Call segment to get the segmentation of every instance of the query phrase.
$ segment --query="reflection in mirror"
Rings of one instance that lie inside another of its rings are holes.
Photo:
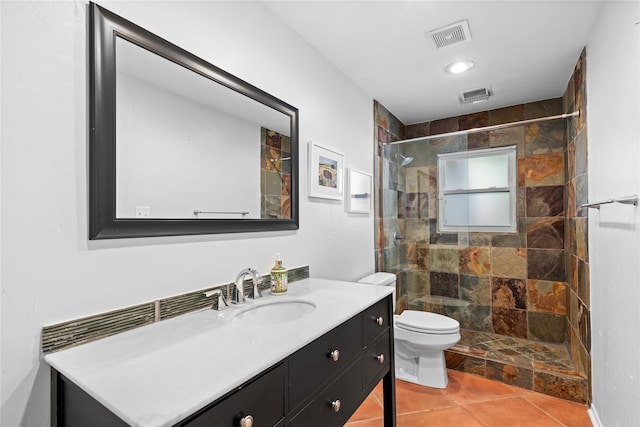
[[[151,218],[290,218],[290,205],[283,210],[282,195],[287,193],[291,183],[287,160],[281,158],[290,156],[290,125],[288,116],[223,86],[213,83],[208,79],[120,37],[116,37],[116,218],[146,217]]]
[[[288,230],[298,229],[298,110],[290,105],[94,3],[90,3],[90,147],[89,238],[93,239]]]

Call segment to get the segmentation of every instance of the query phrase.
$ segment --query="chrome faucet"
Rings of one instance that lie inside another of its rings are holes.
[[[247,274],[251,277],[253,284],[253,293],[252,298],[256,299],[262,297],[262,292],[258,289],[258,285],[262,282],[262,278],[259,273],[259,272],[252,268],[247,268],[240,271],[235,280],[236,289],[235,294],[235,298],[231,300],[233,304],[241,304],[245,302],[244,290],[243,286],[244,278]]]

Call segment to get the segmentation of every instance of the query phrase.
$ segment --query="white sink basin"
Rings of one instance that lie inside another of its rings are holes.
[[[300,300],[291,300],[272,301],[257,304],[246,308],[234,315],[231,319],[232,322],[241,322],[246,325],[272,325],[292,321],[303,317],[311,313],[316,309],[316,305],[310,301]]]

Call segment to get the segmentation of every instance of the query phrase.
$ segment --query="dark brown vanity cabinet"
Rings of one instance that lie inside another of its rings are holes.
[[[323,427],[342,426],[351,416],[382,378],[384,395],[384,427],[395,426],[395,390],[393,365],[393,337],[391,296],[369,307],[266,370],[246,383],[236,388],[201,410],[180,422],[175,426],[196,427],[249,427],[258,426]],[[53,426],[121,426],[125,423],[54,370]]]
[[[289,388],[290,406],[292,410],[297,409],[299,405],[310,398],[324,384],[334,377],[358,357],[362,349],[361,332],[362,328],[360,316],[356,316],[298,351],[289,357]]]
[[[292,427],[314,427],[343,426],[361,403],[362,387],[362,362],[359,357],[349,366],[333,381],[325,388],[314,394],[309,404],[296,414],[288,424]]]
[[[280,364],[252,381],[240,387],[228,397],[223,399],[208,409],[179,425],[191,427],[227,427],[234,426],[249,427],[257,425],[276,426],[283,420],[285,413],[285,397],[286,391],[285,386],[286,368],[285,364]]]
[[[289,393],[292,413],[290,427],[312,427],[341,426],[345,423],[382,378],[392,377],[393,343],[392,330],[388,327],[392,313],[389,299],[383,299],[292,355],[289,359]],[[390,410],[385,410],[385,426],[395,425],[394,390],[385,391],[385,401],[392,398],[393,416]]]

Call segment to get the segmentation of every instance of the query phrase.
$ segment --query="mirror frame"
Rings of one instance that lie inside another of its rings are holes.
[[[299,229],[299,202],[298,137],[299,116],[298,109],[194,55],[162,38],[91,2],[89,6],[89,83],[90,99],[89,172],[89,240],[102,239],[230,233],[293,230]],[[120,37],[239,93],[289,116],[291,125],[291,219],[154,219],[116,218],[116,75],[116,36]]]

